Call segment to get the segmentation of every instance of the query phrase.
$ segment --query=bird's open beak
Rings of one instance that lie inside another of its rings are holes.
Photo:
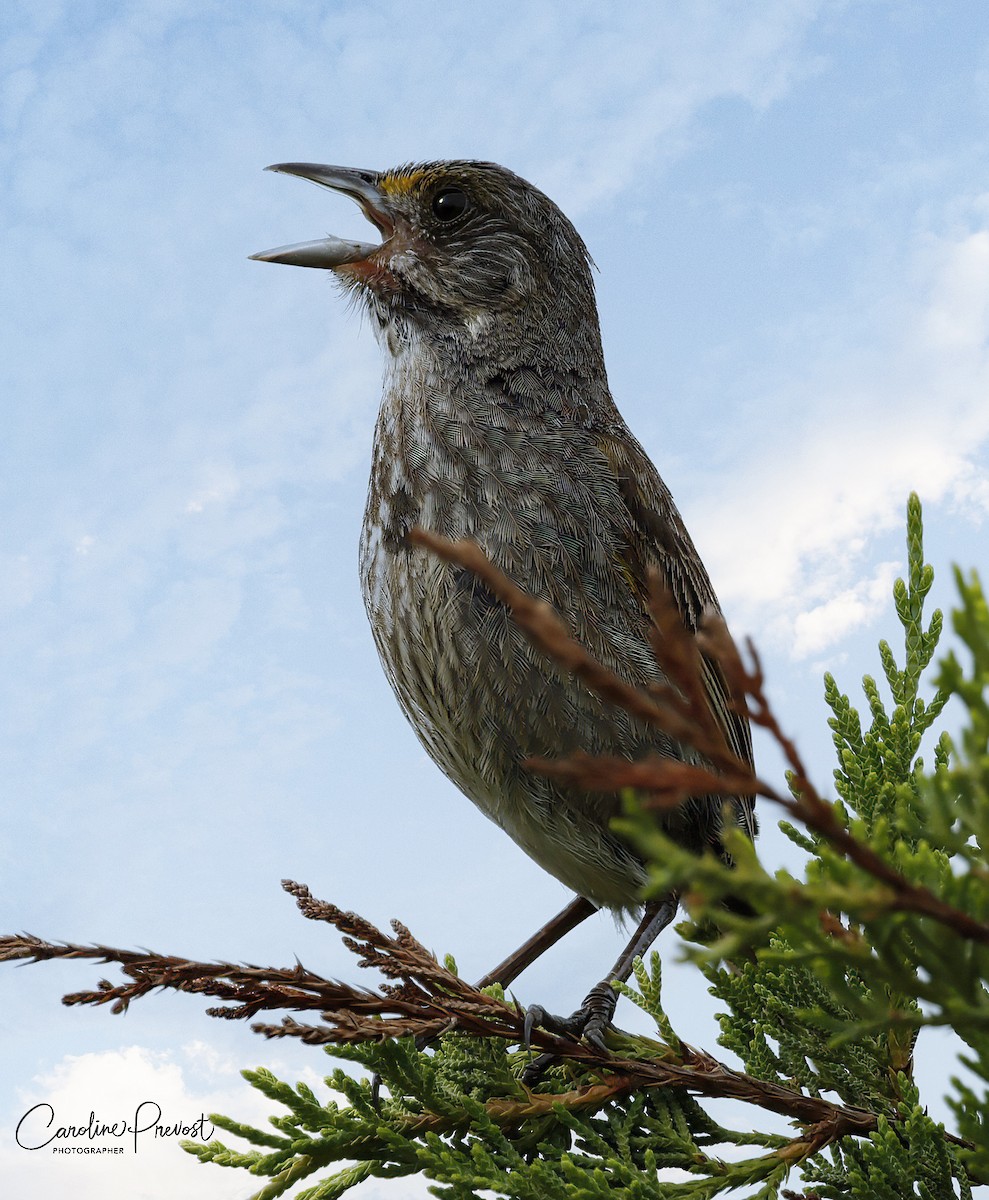
[[[373,171],[307,163],[282,163],[271,165],[265,169],[299,176],[349,196],[360,205],[365,215],[379,229],[386,241],[394,232],[394,224],[387,201],[377,184],[378,174]],[[331,269],[365,260],[381,249],[381,245],[345,240],[330,236],[323,239],[279,247],[249,256],[255,260],[324,269]]]

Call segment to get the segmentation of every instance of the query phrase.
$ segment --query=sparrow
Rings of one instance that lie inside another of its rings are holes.
[[[647,870],[636,849],[611,828],[621,804],[618,794],[586,791],[526,767],[530,758],[564,758],[578,751],[633,760],[655,755],[698,763],[697,752],[610,704],[538,650],[478,578],[409,541],[413,527],[476,543],[513,582],[563,613],[576,640],[625,681],[643,688],[666,682],[650,645],[649,576],[657,571],[688,631],[696,631],[704,613],[720,611],[714,589],[665,483],[621,416],[609,391],[588,250],[570,220],[541,190],[498,164],[458,159],[412,164],[382,171],[303,163],[279,163],[267,169],[304,178],[355,200],[381,237],[372,242],[325,238],[261,252],[254,259],[329,271],[366,312],[384,355],[384,385],[372,448],[370,480],[360,544],[360,579],[374,641],[397,700],[429,756],[466,796],[534,860],[576,894],[563,911],[480,982],[507,984],[545,948],[602,906],[621,915],[642,914],[641,923],[612,970],[570,1018],[554,1018],[535,1007],[530,1019],[567,1028],[600,1045],[617,1000],[610,980],[627,978],[634,962],[678,911],[675,894],[642,905]],[[728,859],[721,839],[726,819],[756,836],[752,797],[698,795],[660,817],[668,835],[697,854],[709,849]],[[729,748],[747,764],[752,758],[749,724],[732,706],[720,668],[703,658],[705,690]]]

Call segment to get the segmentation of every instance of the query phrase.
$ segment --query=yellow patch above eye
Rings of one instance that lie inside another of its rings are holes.
[[[378,182],[379,187],[384,193],[397,196],[405,195],[419,190],[420,186],[429,173],[423,170],[417,170],[409,173],[404,172],[398,173],[388,173],[381,176]]]

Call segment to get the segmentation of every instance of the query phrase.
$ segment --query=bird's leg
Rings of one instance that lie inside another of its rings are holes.
[[[475,985],[479,989],[498,983],[506,987],[548,949],[574,928],[598,910],[589,900],[577,895],[569,904],[501,963],[483,976]]]
[[[618,996],[612,984],[613,979],[624,982],[630,976],[635,959],[646,952],[666,926],[672,922],[678,909],[678,896],[672,894],[660,900],[647,902],[642,919],[611,971],[588,993],[579,1009],[566,1018],[554,1016],[536,1004],[526,1011],[524,1034],[527,1046],[532,1030],[538,1026],[551,1031],[584,1038],[598,1049],[605,1050],[604,1034],[614,1014]],[[522,1076],[526,1083],[537,1079],[553,1059],[554,1055],[544,1054],[533,1061]]]

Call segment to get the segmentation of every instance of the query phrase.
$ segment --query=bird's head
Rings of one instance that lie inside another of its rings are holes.
[[[254,259],[332,270],[348,288],[357,291],[383,326],[404,319],[444,337],[476,336],[493,327],[554,333],[564,344],[584,330],[597,338],[597,323],[589,256],[582,240],[561,210],[534,186],[499,165],[474,161],[446,161],[409,165],[385,172],[303,163],[275,164],[270,170],[296,175],[352,197],[381,234],[381,243],[352,242],[333,237],[257,253]]]

